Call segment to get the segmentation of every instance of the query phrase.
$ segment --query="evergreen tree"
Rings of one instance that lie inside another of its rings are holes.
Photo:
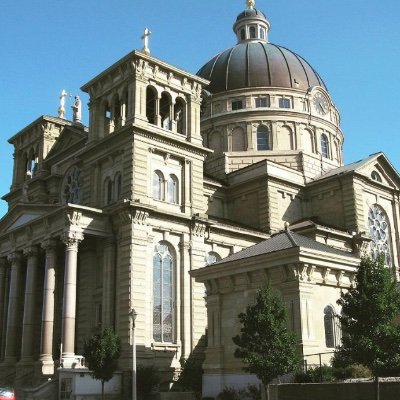
[[[400,312],[400,295],[390,270],[384,266],[384,260],[382,256],[377,262],[367,258],[362,259],[356,275],[356,285],[344,293],[342,292],[340,299],[336,302],[342,307],[342,313],[339,317],[343,332],[342,344],[334,355],[334,364],[338,366],[344,366],[356,363],[364,365],[371,369],[375,377],[400,373],[400,327],[393,322]]]
[[[296,348],[296,338],[294,333],[290,332],[287,325],[287,315],[286,308],[280,296],[271,289],[269,285],[258,291],[256,298],[255,304],[247,307],[245,312],[238,315],[239,319],[242,325],[241,333],[233,338],[233,342],[239,347],[235,350],[235,357],[241,358],[245,365],[244,370],[254,374],[260,379],[266,390],[269,383],[278,376],[294,371],[299,366],[299,357]]]
[[[111,328],[107,328],[100,334],[94,334],[89,340],[85,341],[83,354],[94,378],[101,381],[102,389],[102,399],[104,399],[104,383],[110,380],[113,376],[117,368],[117,364],[120,353],[120,338],[115,334]]]
[[[334,366],[343,367],[356,363],[364,365],[371,370],[375,378],[375,399],[379,400],[379,376],[398,375],[400,371],[400,327],[393,322],[400,312],[400,296],[394,279],[389,269],[384,266],[384,256],[375,261],[367,257],[362,259],[356,275],[356,285],[344,293],[342,292],[340,299],[336,302],[342,307],[342,315],[339,317],[343,331],[342,344],[335,353],[333,361]]]

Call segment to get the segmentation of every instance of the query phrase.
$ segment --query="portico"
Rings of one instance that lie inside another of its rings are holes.
[[[65,368],[78,368],[83,367],[82,355],[76,354],[76,307],[78,280],[79,254],[81,244],[88,238],[102,240],[110,234],[101,211],[78,206],[67,205],[44,217],[39,217],[27,224],[18,225],[18,221],[24,221],[24,216],[17,217],[0,239],[1,252],[0,263],[0,318],[3,322],[0,326],[0,365],[8,367],[2,369],[2,376],[6,370],[7,376],[19,375],[18,370],[23,368],[25,376],[27,369],[33,375],[45,376],[54,374],[55,365]],[[61,315],[55,315],[56,304],[60,304]]]

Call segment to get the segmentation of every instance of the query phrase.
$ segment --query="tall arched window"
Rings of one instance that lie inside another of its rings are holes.
[[[329,144],[328,137],[324,134],[322,134],[321,137],[320,141],[321,145],[321,151],[322,157],[327,158],[329,158],[329,152],[330,154],[329,148]]]
[[[163,92],[161,97],[160,104],[160,108],[161,124],[162,128],[166,129],[171,130],[171,121],[172,123],[171,115],[172,101],[170,96],[167,92]]]
[[[175,338],[174,295],[173,297],[174,275],[174,260],[172,256],[168,245],[162,242],[155,246],[153,258],[153,339],[157,342],[174,342]]]
[[[335,312],[332,306],[329,305],[324,308],[324,319],[325,339],[325,343],[327,348],[335,348],[339,344],[338,339],[339,335]]]
[[[105,203],[108,204],[109,204],[112,202],[113,198],[113,185],[111,179],[107,178],[105,182],[105,187],[106,193],[105,195],[106,199]]]
[[[157,123],[156,112],[157,94],[156,90],[152,87],[147,87],[146,92],[146,116],[150,124],[155,124]]]
[[[269,132],[268,128],[264,125],[260,125],[257,129],[257,150],[270,150],[269,137]]]
[[[245,29],[241,29],[240,33],[241,39],[241,40],[245,40],[246,38],[246,36]]]
[[[153,198],[156,200],[164,200],[164,177],[161,171],[157,170],[153,172]]]
[[[249,29],[250,37],[252,39],[256,38],[256,28],[253,26],[252,25]]]
[[[179,183],[178,179],[175,175],[171,174],[168,178],[167,187],[167,201],[174,204],[178,204],[179,202]]]
[[[373,259],[377,259],[380,255],[384,256],[386,265],[390,266],[392,257],[390,247],[391,240],[390,233],[390,227],[388,219],[386,214],[382,208],[375,203],[369,210],[368,215],[368,220],[369,232],[372,239],[370,246],[371,246],[371,254]]]

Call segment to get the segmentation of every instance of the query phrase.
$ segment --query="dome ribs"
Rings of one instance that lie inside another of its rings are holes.
[[[270,47],[269,55],[271,63],[271,86],[292,88],[292,82],[290,70],[289,66],[285,57],[279,46],[269,43],[269,49]],[[285,65],[286,72],[283,70]]]
[[[270,64],[268,56],[266,49],[267,44],[263,45],[262,44],[262,49],[263,49],[266,61],[268,74],[268,80],[270,86],[272,83],[271,77]]]

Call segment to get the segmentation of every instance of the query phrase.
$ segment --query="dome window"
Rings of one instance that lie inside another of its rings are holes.
[[[320,141],[321,147],[321,153],[322,157],[327,158],[329,158],[329,152],[330,154],[329,147],[329,142],[327,137],[324,133],[323,135],[322,133]]]
[[[264,125],[260,125],[257,129],[257,150],[259,151],[266,150],[270,150],[269,136],[269,132],[268,128]]]
[[[256,108],[269,107],[269,97],[260,97],[255,99],[255,106]]]
[[[291,108],[291,102],[289,98],[279,98],[279,108],[283,108],[287,109]]]
[[[260,30],[260,39],[264,40],[265,38],[265,29],[261,27]]]
[[[372,171],[371,176],[371,178],[375,181],[382,183],[382,179],[379,173],[375,171]]]
[[[232,107],[232,111],[243,109],[243,101],[241,100],[236,100],[232,101],[231,105]]]
[[[246,38],[246,34],[245,29],[241,29],[240,34],[241,40],[245,40]]]
[[[251,25],[249,29],[250,39],[255,39],[256,37],[256,27],[252,26]]]

